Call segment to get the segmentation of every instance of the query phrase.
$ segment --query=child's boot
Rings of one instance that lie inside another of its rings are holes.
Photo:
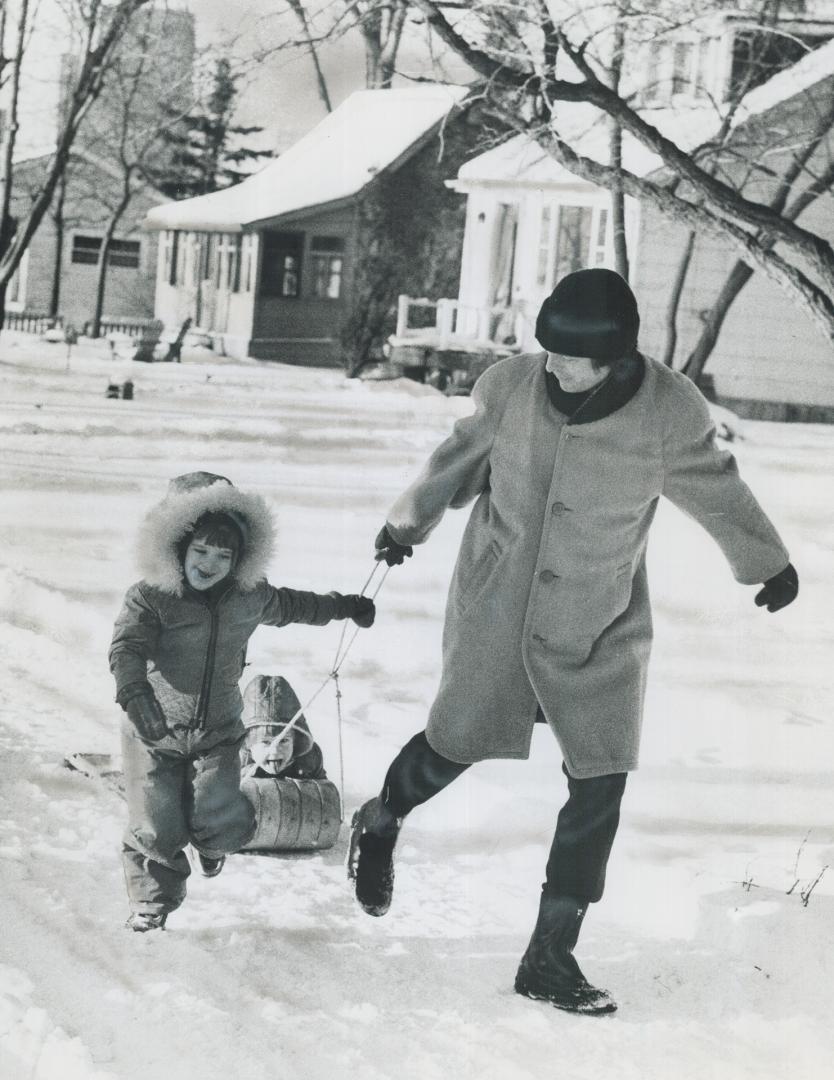
[[[218,875],[222,870],[225,863],[225,855],[218,858],[211,858],[197,851],[199,864],[203,875],[207,877],[213,877]]]
[[[534,999],[546,1001],[559,1008],[574,1012],[588,1014],[602,1014],[616,1011],[617,1005],[607,991],[592,986],[585,978],[573,954],[587,906],[569,897],[542,895],[538,918],[529,944],[519,966],[515,981],[515,992]]]
[[[160,930],[164,929],[167,916],[166,913],[135,912],[131,914],[126,923],[125,927],[136,932],[145,932],[158,929]]]
[[[356,898],[366,913],[373,916],[383,916],[389,908],[392,898],[394,878],[393,853],[403,819],[396,817],[377,796],[367,802],[355,812],[352,821],[347,867],[348,879],[354,882]]]

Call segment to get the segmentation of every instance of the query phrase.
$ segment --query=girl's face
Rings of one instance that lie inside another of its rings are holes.
[[[574,357],[548,351],[546,369],[556,375],[563,390],[570,393],[588,390],[603,381],[609,373],[611,367],[600,365],[585,357]]]
[[[191,587],[199,591],[205,591],[225,579],[232,570],[234,559],[234,553],[231,549],[218,547],[207,543],[196,536],[189,544],[184,557],[184,572],[186,580]]]

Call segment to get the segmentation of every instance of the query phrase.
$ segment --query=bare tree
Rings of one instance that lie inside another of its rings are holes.
[[[7,113],[7,131],[0,173],[0,315],[4,307],[5,291],[33,236],[48,210],[68,162],[79,127],[92,104],[98,97],[115,52],[134,16],[150,0],[118,0],[112,5],[99,0],[73,0],[73,13],[81,30],[82,43],[77,70],[68,93],[53,152],[39,190],[19,222],[14,222],[10,213],[14,175],[14,160],[20,108],[20,76],[31,19],[29,0],[20,0],[17,16],[17,44],[11,60],[12,71]]]
[[[299,0],[288,0],[289,6],[299,23],[306,48],[310,55],[314,68],[319,96],[327,112],[332,112],[332,104],[327,84],[320,61],[316,44],[304,4]]]
[[[113,55],[105,80],[103,98],[88,115],[79,137],[73,181],[74,195],[99,208],[104,229],[98,254],[95,300],[89,331],[91,337],[100,336],[107,280],[114,240],[127,211],[138,195],[154,189],[154,180],[172,156],[169,137],[195,103],[193,80],[193,54],[181,55],[182,39],[176,24],[179,14],[149,7],[137,17]]]
[[[332,111],[332,100],[321,56],[322,49],[347,35],[361,34],[365,57],[365,87],[369,89],[385,89],[391,86],[408,17],[413,8],[411,0],[337,0],[323,5],[305,0],[286,0],[286,8],[279,7],[276,12],[279,17],[291,12],[300,29],[300,38],[282,36],[278,43],[271,43],[257,53],[256,59],[260,61],[278,52],[299,50],[308,53],[314,68],[319,96],[327,111]]]
[[[451,15],[436,0],[413,0],[413,5],[422,12],[435,34],[482,78],[484,96],[493,112],[514,130],[535,141],[571,172],[605,189],[621,183],[624,193],[654,205],[665,215],[701,233],[710,233],[733,243],[745,264],[763,270],[807,311],[829,340],[834,340],[834,254],[828,240],[805,227],[778,206],[752,199],[694,154],[683,149],[651,123],[633,101],[613,87],[593,52],[598,31],[583,31],[582,23],[571,17],[556,18],[546,0],[517,0],[513,4],[474,0],[464,15]],[[583,154],[574,140],[559,127],[560,102],[584,103],[614,122],[662,160],[664,172],[647,178],[625,168],[599,162]],[[566,79],[556,67],[560,58],[570,61],[579,78]],[[495,47],[490,31],[500,22],[505,30],[500,48]]]

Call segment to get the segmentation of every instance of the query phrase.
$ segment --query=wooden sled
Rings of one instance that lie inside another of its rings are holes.
[[[323,850],[332,847],[338,839],[341,822],[341,802],[337,788],[326,776],[321,752],[303,716],[260,766],[254,766],[252,750],[258,743],[272,743],[300,708],[297,696],[283,676],[259,676],[250,681],[244,692],[243,722],[246,727],[246,739],[241,751],[242,791],[255,808],[257,826],[254,836],[241,850],[248,853],[279,854],[283,852]],[[90,778],[100,780],[124,798],[124,780],[111,755],[98,753],[73,753],[64,759],[65,766]]]

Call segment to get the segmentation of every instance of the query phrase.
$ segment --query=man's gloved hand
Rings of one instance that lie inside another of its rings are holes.
[[[777,611],[791,603],[797,596],[799,587],[797,572],[790,562],[784,570],[764,582],[763,587],[755,598],[755,605],[760,606],[766,606],[768,611],[772,613]]]
[[[138,682],[129,685],[122,690],[117,700],[127,714],[129,719],[134,726],[140,738],[147,742],[157,742],[169,733],[166,718],[149,683],[145,682]]]
[[[359,627],[368,628],[373,625],[375,618],[375,605],[372,599],[365,596],[351,595],[345,597],[349,611],[347,617],[351,618]]]
[[[409,545],[403,545],[394,540],[385,525],[375,539],[376,561],[384,560],[389,567],[402,564],[404,559],[413,555],[413,548]]]

